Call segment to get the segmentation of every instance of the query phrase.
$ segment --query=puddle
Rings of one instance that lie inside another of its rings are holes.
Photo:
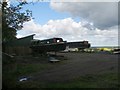
[[[49,60],[51,62],[58,62],[61,61],[53,57],[50,57]]]
[[[20,79],[19,77],[19,82],[21,82],[29,80],[31,77],[21,77]]]

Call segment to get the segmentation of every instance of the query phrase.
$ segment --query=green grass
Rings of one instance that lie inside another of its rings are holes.
[[[41,71],[47,69],[54,67],[57,67],[55,66],[62,64],[66,64],[62,62],[60,62],[55,64],[47,63],[25,63],[27,62],[23,63],[14,62],[7,64],[3,66],[2,77],[3,75],[3,88],[6,87],[10,88],[14,87],[15,89],[15,87],[20,88],[114,88],[119,87],[118,81],[118,77],[117,75],[119,74],[113,73],[105,73],[101,75],[89,75],[81,76],[77,78],[74,78],[73,80],[65,82],[60,82],[62,83],[58,82],[56,83],[50,82],[52,83],[45,83],[44,81],[44,83],[37,80],[38,81],[34,81],[30,80],[32,81],[20,82],[18,81],[21,76],[30,76],[30,75]]]
[[[25,88],[118,88],[119,86],[118,81],[117,74],[113,73],[108,73],[110,74],[95,75],[88,75],[82,76],[78,78],[76,78],[70,81],[65,82],[61,82],[60,84],[60,82],[54,83],[50,82],[52,83],[45,83],[37,81],[33,81],[21,83],[17,84],[18,87]]]
[[[68,82],[62,83],[52,83],[44,85],[43,88],[47,87],[48,88],[118,88],[119,87],[118,82],[118,78],[116,74],[112,73],[108,74],[98,75],[88,75],[82,76],[78,78],[76,78],[73,80]]]
[[[26,61],[24,59],[19,62],[17,62],[13,60],[11,61],[13,62],[6,63],[3,65],[2,70],[3,87],[12,87],[10,88],[15,87],[19,87],[18,82],[20,77],[25,76],[30,76],[32,74],[39,72],[43,70],[52,68],[54,66],[61,65],[59,64],[64,64],[64,62],[60,62],[55,64],[48,63],[46,60],[46,63],[40,63],[39,58],[37,59],[39,60],[35,59],[34,61],[30,60]],[[7,62],[9,61],[8,59]],[[44,61],[44,58],[43,59]]]
[[[3,66],[3,85],[6,87],[16,87],[17,83],[19,77],[24,76],[28,76],[33,73],[39,72],[45,69],[47,69],[53,66],[48,63],[46,64],[39,64],[41,63],[36,64],[38,63],[28,64],[20,64],[22,63],[18,64],[14,63],[12,64],[10,64]]]
[[[117,81],[118,83],[117,75],[114,73],[108,73],[110,74],[96,75],[88,75],[82,76],[78,78],[76,78],[73,80],[67,82],[63,82],[59,83],[60,82],[56,83],[44,83],[37,81],[31,81],[27,82],[19,83],[16,84],[16,87],[23,88],[115,88],[119,87]]]

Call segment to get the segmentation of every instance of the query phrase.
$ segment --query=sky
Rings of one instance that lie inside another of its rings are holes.
[[[17,33],[17,37],[19,38],[27,36],[33,34],[37,34],[33,37],[36,39],[41,39],[39,40],[46,39],[56,37],[61,37],[66,41],[83,41],[85,40],[90,42],[92,46],[117,46],[118,44],[118,3],[116,2],[76,2],[78,1],[74,2],[55,2],[52,0],[49,2],[37,2],[26,5],[23,7],[23,11],[27,9],[31,10],[33,15],[33,18],[35,18],[30,20],[32,21],[26,22],[25,21],[24,25],[23,29],[18,31]]]

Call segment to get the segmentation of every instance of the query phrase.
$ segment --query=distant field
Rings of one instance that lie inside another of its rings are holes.
[[[116,48],[120,47],[120,46],[91,46],[91,48]]]
[[[52,63],[48,62],[49,58],[50,57],[41,56],[37,57],[27,56],[22,57],[18,56],[13,59],[12,63],[4,64],[3,69],[3,87],[7,87],[9,88],[13,87],[22,88],[115,88],[119,87],[118,80],[118,55],[107,53],[84,53],[78,52],[80,53],[58,53],[59,57],[57,58],[61,60],[61,61],[57,63]],[[27,81],[19,82],[19,79],[24,76],[29,77],[29,78]]]

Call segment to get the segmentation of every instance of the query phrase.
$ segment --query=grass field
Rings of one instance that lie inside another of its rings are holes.
[[[65,82],[59,82],[55,83],[57,82],[50,83],[46,83],[35,81],[26,82],[25,84],[25,82],[17,84],[17,87],[26,88],[26,87],[29,88],[117,88],[119,87],[118,83],[118,79],[116,74],[114,73],[108,73],[110,74],[95,75],[88,75],[82,76],[78,78],[76,78],[72,80]]]
[[[52,63],[48,62],[48,57],[38,57],[26,56],[22,57],[18,56],[13,59],[11,63],[4,64],[3,67],[3,88],[117,88],[119,87],[118,80],[118,76],[117,67],[118,69],[117,62],[118,56],[116,55],[106,54],[102,53],[98,54],[94,53],[61,53],[59,54],[64,56],[62,57],[60,57],[61,61],[57,63]],[[24,76],[29,78],[27,81],[19,82],[19,79]]]

